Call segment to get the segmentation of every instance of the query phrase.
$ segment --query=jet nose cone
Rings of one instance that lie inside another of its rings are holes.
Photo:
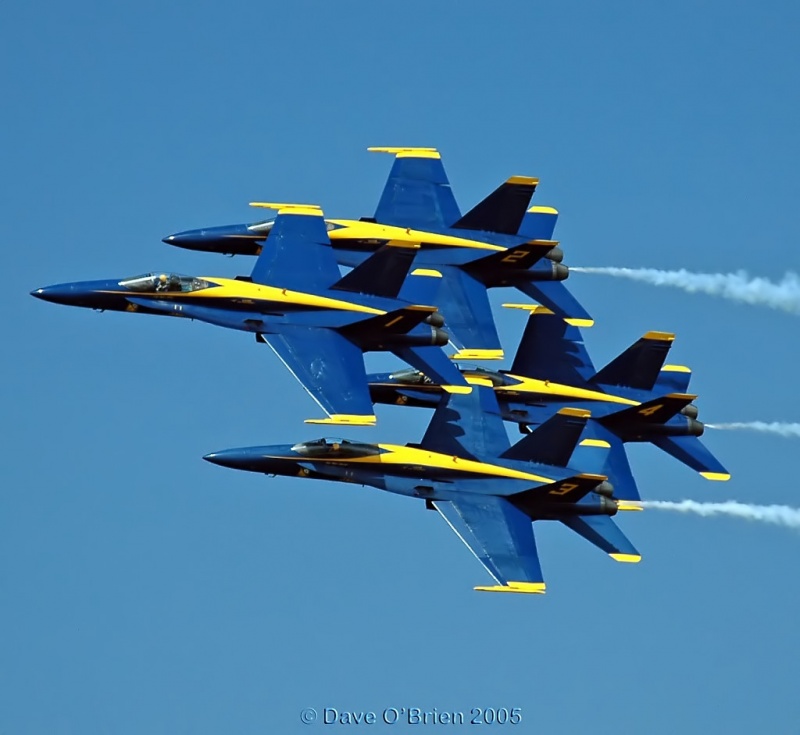
[[[71,284],[60,284],[36,289],[30,292],[31,295],[42,300],[54,303],[65,304],[71,303],[75,295],[75,287]]]
[[[203,457],[204,460],[220,466],[235,469],[250,469],[253,457],[253,452],[245,449],[229,449],[208,454]]]

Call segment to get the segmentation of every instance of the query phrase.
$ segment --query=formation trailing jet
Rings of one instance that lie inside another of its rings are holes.
[[[328,233],[340,265],[356,267],[385,243],[405,243],[422,247],[415,262],[418,268],[435,272],[443,277],[436,301],[447,320],[445,325],[458,349],[455,359],[502,359],[503,353],[492,315],[486,289],[513,286],[577,326],[591,326],[591,318],[561,282],[569,276],[569,269],[561,263],[564,254],[552,238],[558,212],[550,207],[528,207],[539,180],[514,175],[466,214],[460,213],[438,151],[431,148],[370,148],[395,155],[393,167],[373,217],[359,220],[327,219]],[[165,243],[191,249],[226,253],[258,255],[272,236],[274,219],[261,222],[212,227],[181,232],[164,238]]]
[[[591,429],[593,440],[611,447],[606,471],[615,478],[625,477],[630,484],[633,479],[623,446],[624,442],[650,442],[711,480],[728,480],[731,476],[699,439],[705,430],[694,404],[695,395],[686,393],[692,372],[684,366],[664,364],[674,338],[671,333],[649,332],[599,371],[595,369],[585,347],[580,330],[566,323],[544,307],[532,307],[511,370],[463,369],[462,373],[470,384],[493,386],[504,419],[519,424],[523,431],[546,420],[563,406],[578,406],[592,411]],[[418,406],[436,406],[441,390],[430,378],[413,369],[368,376],[374,402]]]
[[[321,209],[311,206],[273,204],[278,210],[268,247],[260,254],[250,277],[233,279],[152,273],[133,278],[62,284],[34,290],[31,295],[51,302],[97,309],[183,317],[256,334],[256,339],[267,343],[329,416],[312,422],[368,425],[375,422],[362,353],[370,350],[389,351],[444,385],[445,390],[467,392],[472,390],[440,347],[449,341],[436,307],[413,303],[402,298],[405,281],[416,251],[405,243],[388,243],[342,278],[327,237]],[[417,275],[412,284],[418,294],[420,282],[440,280]]]
[[[424,500],[428,508],[437,510],[488,571],[496,584],[475,588],[484,591],[544,593],[545,587],[531,522],[556,519],[584,537],[619,562],[638,562],[641,556],[611,518],[618,511],[637,507],[615,497],[615,490],[604,475],[586,470],[588,466],[602,466],[607,449],[580,440],[589,412],[565,407],[517,443],[510,447],[493,391],[480,385],[470,394],[443,395],[420,444],[365,444],[339,439],[323,439],[291,445],[262,446],[220,451],[204,456],[207,461],[226,467],[268,474],[357,483]],[[584,456],[581,470],[569,466],[571,455],[581,442],[597,455],[591,460]]]

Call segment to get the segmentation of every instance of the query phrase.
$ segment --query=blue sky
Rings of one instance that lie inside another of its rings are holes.
[[[315,406],[268,350],[248,337],[201,324],[68,309],[33,300],[30,289],[63,281],[122,276],[160,268],[201,275],[247,274],[251,261],[172,250],[160,238],[180,229],[258,218],[245,204],[256,199],[317,202],[332,216],[362,216],[373,212],[391,161],[365,152],[368,145],[437,145],[464,210],[512,173],[541,177],[536,201],[560,209],[558,236],[569,264],[751,271],[774,279],[798,267],[798,9],[795,3],[533,3],[207,2],[12,2],[0,8],[4,251],[3,452],[0,492],[0,733],[309,733],[336,728],[299,723],[302,707],[381,711],[384,707],[522,707],[520,731],[546,733],[798,732],[799,627],[798,536],[792,531],[735,521],[645,512],[619,521],[645,557],[640,565],[617,565],[565,528],[542,524],[536,531],[549,591],[545,597],[482,595],[471,590],[488,577],[441,520],[407,499],[368,489],[236,473],[209,466],[200,456],[226,447],[314,438],[320,431],[301,422]],[[585,339],[601,365],[650,328],[678,333],[671,360],[689,364],[705,421],[798,419],[796,316],[601,277],[575,274],[569,285],[598,321]],[[629,454],[646,497],[798,504],[791,440],[709,431],[706,441],[735,475],[729,483],[708,483],[651,447],[634,447]],[[384,407],[377,428],[348,431],[353,438],[404,442],[421,437],[429,413]],[[523,315],[496,311],[509,352],[523,329]]]

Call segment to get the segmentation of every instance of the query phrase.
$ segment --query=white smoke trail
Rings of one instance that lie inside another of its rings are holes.
[[[679,502],[659,501],[643,501],[643,507],[685,513],[691,513],[703,516],[723,515],[800,529],[800,509],[782,505],[757,505],[741,503],[736,501],[714,502],[698,502],[690,500],[684,500]]]
[[[761,305],[795,314],[800,314],[800,279],[797,274],[789,272],[784,275],[781,281],[776,283],[762,277],[751,277],[744,271],[733,273],[696,273],[685,270],[669,271],[647,268],[591,267],[570,267],[571,271],[620,277],[647,283],[658,286],[669,286],[693,293],[704,293],[754,305]]]
[[[764,433],[775,434],[783,437],[792,438],[800,438],[800,423],[770,422],[755,421],[753,422],[739,422],[704,424],[708,428],[722,430],[746,430]]]

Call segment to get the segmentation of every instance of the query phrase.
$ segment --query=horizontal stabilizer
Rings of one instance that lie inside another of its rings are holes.
[[[542,258],[551,250],[559,244],[555,241],[549,240],[532,240],[520,244],[506,250],[499,251],[470,262],[463,267],[477,278],[484,281],[497,279],[489,276],[497,276],[498,272],[527,270]]]
[[[333,289],[390,298],[397,298],[414,260],[418,246],[386,244],[365,260],[333,285]]]
[[[579,327],[591,327],[594,322],[592,318],[584,308],[571,293],[562,281],[537,281],[535,282],[523,282],[515,284],[515,287],[572,325]]]
[[[504,458],[564,467],[568,465],[572,454],[578,442],[590,415],[589,411],[571,408],[563,408],[502,454]]]
[[[395,158],[391,171],[375,213],[377,223],[415,229],[439,231],[448,227],[462,216],[454,197],[439,152],[431,148],[373,147],[369,151],[395,154]]]
[[[512,176],[451,226],[455,228],[499,233],[512,235],[518,232],[538,182],[536,178],[520,176]]]
[[[680,436],[678,437],[657,437],[652,439],[652,443],[699,473],[705,478],[710,480],[725,481],[730,480],[730,474],[725,468],[697,437],[691,436]]]
[[[508,496],[508,500],[531,516],[536,515],[537,510],[544,505],[549,506],[553,503],[573,504],[578,502],[600,485],[607,480],[607,476],[590,473],[583,473],[557,481],[530,489]]]
[[[435,411],[420,445],[424,449],[444,454],[469,458],[496,457],[501,456],[508,448],[509,442],[493,389],[489,387],[475,386],[470,394],[444,394]]]
[[[503,498],[487,495],[464,495],[452,500],[436,500],[431,503],[448,524],[481,563],[496,582],[496,586],[481,586],[474,589],[484,591],[545,593],[545,586],[530,519],[520,510]]]
[[[519,236],[531,239],[550,240],[553,236],[558,217],[558,211],[552,207],[532,206],[526,213],[521,223],[517,233]]]
[[[381,339],[386,336],[405,334],[423,322],[436,311],[436,307],[422,306],[405,307],[373,317],[366,318],[348,325],[339,329],[342,335],[355,342],[366,346],[380,343]]]
[[[550,310],[543,307],[536,307],[531,310],[510,371],[512,374],[580,387],[584,385],[595,370],[584,344],[582,335],[579,329],[570,325]]]
[[[695,399],[697,395],[672,393],[643,403],[637,406],[633,406],[597,419],[602,425],[614,431],[619,427],[624,434],[625,424],[663,424],[678,413]]]
[[[656,332],[649,332],[598,372],[590,381],[596,384],[626,387],[648,391],[653,389],[673,342],[675,335],[670,333]]]
[[[588,515],[586,516],[566,516],[560,519],[564,524],[599,548],[617,561],[624,562],[637,562],[641,560],[641,555],[609,515]]]

